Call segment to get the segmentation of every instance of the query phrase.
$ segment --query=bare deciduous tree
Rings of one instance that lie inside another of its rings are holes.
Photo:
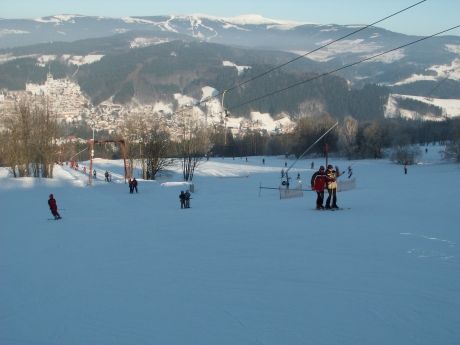
[[[420,146],[401,145],[397,145],[399,146],[394,147],[390,157],[391,160],[399,164],[415,164],[421,155],[421,151],[419,147]]]
[[[156,174],[166,167],[172,164],[172,160],[166,157],[170,144],[170,136],[166,126],[163,122],[157,115],[149,116],[145,114],[131,114],[125,120],[119,129],[119,133],[124,137],[127,143],[127,149],[130,162],[130,175],[132,175],[132,168],[134,164],[134,160],[137,159],[141,166],[144,179],[155,179]]]
[[[358,121],[350,116],[346,116],[343,123],[339,130],[339,146],[340,150],[345,154],[348,159],[351,159],[357,148],[356,141],[358,130]]]
[[[133,176],[134,160],[142,155],[138,151],[141,142],[145,139],[147,135],[146,132],[145,115],[135,113],[125,117],[123,121],[119,127],[117,131],[118,135],[125,139],[126,148],[128,159],[128,177]],[[141,161],[141,165],[145,165],[143,161]]]
[[[28,176],[53,178],[53,166],[56,159],[57,145],[56,147],[57,129],[57,123],[56,116],[51,113],[49,103],[43,98],[35,98],[33,99],[25,99],[17,103],[13,111],[5,116],[3,120],[3,137],[4,145],[2,149],[4,156],[5,164],[10,167],[13,176]]]
[[[172,164],[173,160],[166,157],[168,153],[171,141],[169,132],[164,124],[157,118],[149,122],[148,134],[145,142],[144,143],[144,157],[146,162],[144,171],[143,169],[144,178],[155,179],[156,174]]]
[[[178,153],[181,158],[182,162],[183,177],[184,181],[192,181],[196,167],[198,166],[200,162],[211,148],[211,143],[208,130],[204,124],[197,119],[193,117],[193,114],[186,114],[181,120],[180,127],[181,125],[181,133],[178,148],[179,152]]]
[[[367,154],[371,154],[376,159],[382,157],[382,150],[384,146],[385,140],[385,134],[384,130],[380,124],[376,120],[363,129],[363,135],[364,143],[363,147]]]

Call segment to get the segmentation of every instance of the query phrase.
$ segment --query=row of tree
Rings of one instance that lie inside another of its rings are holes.
[[[157,117],[146,118],[144,114],[138,114],[127,119],[120,133],[130,144],[130,158],[140,163],[145,178],[154,179],[157,173],[173,163],[173,159],[181,159],[184,180],[192,180],[194,171],[201,160],[207,156],[238,157],[258,155],[294,155],[298,157],[337,121],[332,116],[305,117],[298,119],[292,132],[274,135],[262,130],[249,129],[235,136],[223,126],[211,128],[206,128],[205,124],[190,114],[183,116],[179,122],[179,133],[173,141],[165,124]],[[390,158],[399,163],[414,163],[419,150],[410,148],[417,144],[426,144],[434,142],[444,142],[449,143],[446,153],[460,161],[460,119],[456,119],[439,122],[428,122],[397,119],[386,119],[360,122],[355,118],[347,116],[337,127],[312,148],[310,154],[323,156],[325,148],[349,159],[372,158],[382,158],[391,150]]]
[[[160,116],[153,114],[130,114],[114,135],[126,141],[131,172],[136,165],[140,167],[145,179],[153,179],[176,160],[181,160],[183,179],[190,182],[193,178],[195,169],[204,158],[211,156],[291,155],[299,156],[336,122],[336,119],[326,114],[319,116],[298,118],[293,130],[288,133],[272,135],[263,130],[249,129],[235,136],[224,126],[209,127],[191,112],[178,116],[176,129],[172,136],[171,130]],[[412,161],[415,153],[407,148],[412,145],[443,141],[450,143],[446,154],[460,161],[460,120],[455,119],[438,122],[409,121],[401,119],[386,119],[360,122],[354,118],[347,115],[337,128],[312,147],[310,154],[323,155],[325,147],[348,158],[383,158],[387,148],[394,148],[396,161]],[[54,162],[72,159],[76,151],[84,150],[85,143],[78,145],[70,142],[58,144],[58,140],[63,134],[45,99],[30,99],[19,103],[11,113],[4,116],[1,123],[0,140],[0,164],[10,167],[12,174],[16,177],[28,176],[41,177],[52,177]],[[106,154],[106,158],[119,158],[115,147],[110,146],[108,150],[99,149],[98,155]],[[69,128],[65,128],[65,134],[69,134]]]
[[[460,119],[451,119],[438,122],[405,120],[400,118],[366,121],[359,121],[353,117],[347,116],[340,122],[338,127],[319,142],[310,152],[311,154],[322,155],[327,144],[329,152],[337,153],[349,159],[374,158],[382,158],[388,150],[392,148],[396,149],[411,146],[417,144],[425,144],[435,142],[449,142],[453,148],[460,142]],[[251,130],[247,131],[241,136],[227,140],[227,146],[213,145],[213,154],[229,156],[294,154],[292,155],[299,156],[329,128],[338,120],[327,115],[317,117],[304,117],[297,120],[294,130],[290,133],[275,135],[270,135],[264,132]],[[456,157],[460,157],[458,154],[452,153]]]
[[[180,117],[178,125],[178,132],[174,141],[172,140],[171,133],[166,124],[158,115],[153,115],[148,117],[143,114],[132,114],[124,120],[123,124],[119,129],[117,134],[125,139],[128,145],[128,153],[131,169],[136,163],[140,164],[143,174],[143,178],[148,179],[155,179],[158,173],[174,163],[174,159],[180,159],[182,167],[184,181],[192,181],[194,172],[199,163],[207,154],[211,149],[210,133],[206,125],[190,113]]]
[[[16,104],[15,109],[10,113],[3,116],[1,125],[0,140],[0,151],[1,163],[6,166],[10,167],[13,176],[18,177],[25,177],[29,176],[50,178],[53,177],[53,167],[56,160],[57,149],[56,140],[58,135],[56,118],[50,110],[49,104],[42,98],[31,101],[25,100]]]

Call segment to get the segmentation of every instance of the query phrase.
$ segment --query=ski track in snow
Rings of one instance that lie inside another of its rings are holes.
[[[420,235],[409,233],[400,233],[401,235],[406,236],[412,236],[427,239],[427,240],[438,241],[446,243],[450,245],[451,246],[455,246],[456,244],[456,243],[445,239],[435,238],[437,237],[432,237],[424,235]]]
[[[451,255],[439,250],[418,248],[412,248],[408,250],[407,249],[407,253],[415,256],[421,259],[431,258],[443,260],[447,261],[456,259],[455,255]],[[405,236],[432,241],[438,242],[439,243],[448,245],[450,247],[455,247],[456,243],[452,241],[431,236],[414,234],[409,232],[404,232],[399,235]]]
[[[449,261],[447,260],[452,260],[456,257],[452,255],[446,255],[448,254],[442,252],[431,250],[429,250],[414,248],[407,251],[408,254],[411,254],[417,257],[422,259],[427,258],[434,258]]]

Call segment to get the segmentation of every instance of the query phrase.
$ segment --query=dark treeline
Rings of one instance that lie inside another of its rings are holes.
[[[359,120],[366,120],[384,117],[384,108],[387,103],[389,95],[389,89],[385,87],[376,85],[366,85],[360,89],[351,89],[345,80],[337,76],[327,76],[319,78],[317,74],[308,73],[300,74],[292,74],[281,71],[276,71],[265,77],[251,82],[251,86],[239,88],[226,94],[225,99],[225,106],[236,116],[245,116],[253,111],[267,112],[271,114],[288,113],[294,117],[311,116],[318,116],[326,113],[338,119],[342,119],[346,116],[351,116]],[[250,79],[267,70],[269,66],[255,66],[251,70],[245,71],[244,80]],[[266,95],[291,86],[301,83],[285,92],[276,93],[267,98],[260,99],[259,101],[251,102],[262,95]],[[225,86],[217,85],[217,89],[225,88]]]
[[[310,150],[309,154],[323,155],[325,144],[327,144],[330,152],[341,154],[350,158],[358,159],[363,158],[383,158],[386,149],[413,145],[418,144],[423,145],[434,142],[453,143],[460,143],[460,119],[450,119],[438,122],[406,120],[398,118],[359,122],[355,120],[349,121],[345,120]],[[329,128],[337,121],[331,117],[325,116],[318,118],[303,118],[298,121],[293,133],[272,135],[262,131],[248,131],[240,137],[233,137],[227,132],[227,143],[223,144],[223,136],[218,134],[210,139],[213,145],[211,154],[218,156],[278,155],[283,154],[299,156]],[[353,126],[348,125],[348,135],[345,126],[346,121]]]
[[[330,152],[343,155],[351,159],[370,158],[383,158],[386,149],[418,144],[423,145],[435,142],[452,143],[456,144],[460,143],[460,119],[449,119],[437,122],[431,121],[407,120],[400,118],[360,121],[349,117],[340,121],[338,127],[331,132],[310,150],[308,154],[323,155],[326,143]],[[298,157],[338,120],[330,116],[326,115],[317,117],[305,117],[297,120],[293,131],[285,134],[270,134],[265,130],[249,129],[237,136],[232,135],[231,130],[218,127],[209,132],[210,150],[208,155],[213,156],[236,157],[268,155],[293,155]],[[84,124],[77,126],[60,126],[61,137],[92,138],[92,132],[90,127]],[[118,147],[113,144],[95,145],[95,156],[110,159],[120,159],[121,155]],[[62,159],[66,160],[85,148],[87,144],[83,142],[78,143],[70,139],[61,145]],[[169,157],[179,157],[176,143],[171,141],[165,153]],[[114,135],[99,130],[96,134],[96,138],[109,138]],[[138,144],[133,144],[131,152],[135,159],[140,151]],[[88,160],[88,152],[84,152],[74,158],[78,160]]]
[[[422,115],[431,114],[438,116],[442,116],[443,112],[442,113],[442,108],[409,98],[398,98],[397,100],[399,107],[405,109],[409,110],[414,111]]]

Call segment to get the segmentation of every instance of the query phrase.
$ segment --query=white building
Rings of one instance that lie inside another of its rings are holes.
[[[30,83],[26,83],[26,93],[38,96],[45,96],[50,102],[52,109],[57,115],[59,119],[67,122],[80,121],[85,118],[85,115],[89,112],[87,111],[89,101],[83,94],[78,84],[68,79],[54,79],[52,75],[48,74],[46,81],[42,85]]]

